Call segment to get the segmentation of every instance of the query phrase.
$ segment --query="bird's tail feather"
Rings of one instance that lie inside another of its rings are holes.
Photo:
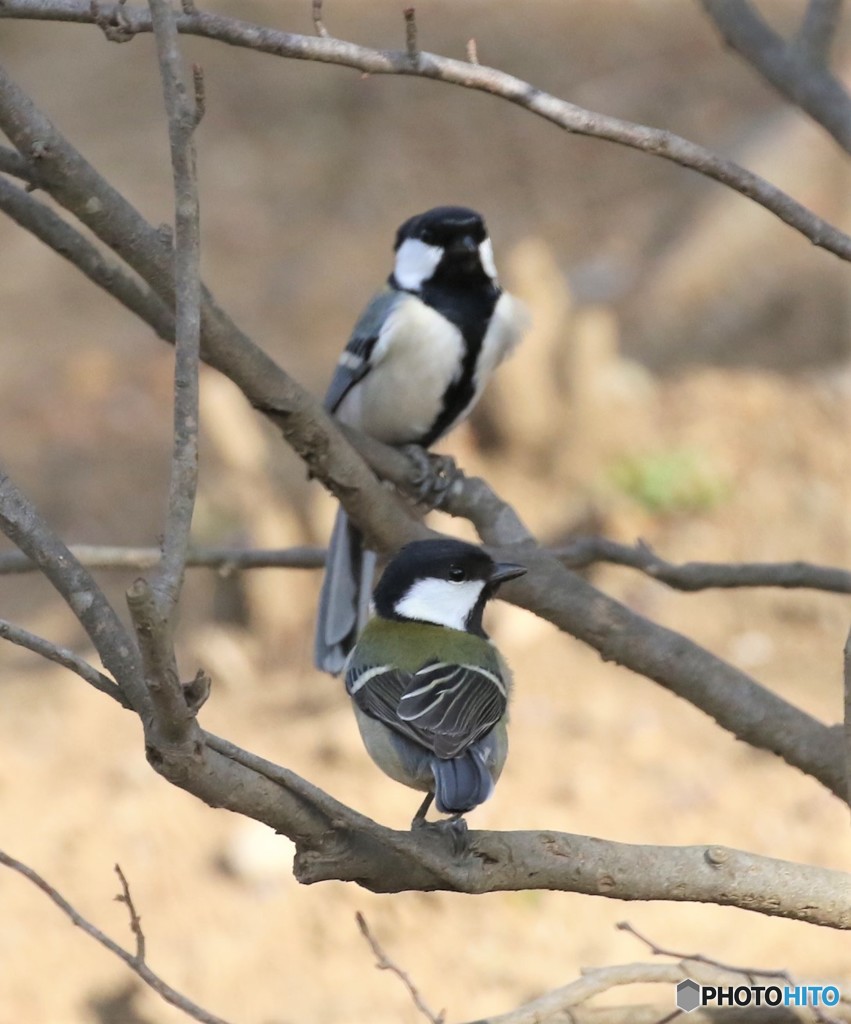
[[[483,752],[473,746],[459,756],[451,759],[432,758],[431,766],[435,784],[435,802],[438,810],[442,813],[465,813],[487,800],[493,791],[494,783],[491,775],[485,763]]]
[[[321,591],[314,643],[314,661],[317,668],[335,675],[342,670],[344,663],[368,617],[369,603],[376,560],[374,553],[363,548],[362,536],[341,507],[337,514],[329,543],[327,563]]]

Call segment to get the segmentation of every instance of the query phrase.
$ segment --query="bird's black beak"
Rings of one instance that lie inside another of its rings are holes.
[[[466,235],[452,241],[448,247],[448,251],[454,255],[460,256],[471,255],[478,252],[478,245],[475,239],[470,235]]]
[[[494,586],[498,586],[502,583],[523,575],[528,571],[526,567],[518,564],[505,562],[507,563],[496,563],[489,577],[489,583]]]

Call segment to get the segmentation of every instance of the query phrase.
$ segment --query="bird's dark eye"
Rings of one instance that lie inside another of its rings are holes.
[[[429,230],[426,230],[421,233],[421,240],[424,244],[429,245],[433,245],[437,244],[437,240],[435,235],[433,231]]]
[[[466,576],[464,569],[458,566],[455,566],[449,569],[449,579],[454,582],[461,582],[465,580]]]

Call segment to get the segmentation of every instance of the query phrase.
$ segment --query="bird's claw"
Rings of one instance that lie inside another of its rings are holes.
[[[414,464],[414,472],[410,479],[410,484],[418,503],[427,505],[432,508],[439,508],[445,500],[452,484],[462,475],[452,456],[430,453],[416,444],[410,444],[403,447],[403,451]]]
[[[447,836],[451,844],[453,856],[460,857],[468,853],[470,847],[467,823],[461,814],[456,814],[449,818],[438,821],[428,821],[424,815],[418,814],[413,820],[411,826],[412,831],[431,830],[443,836]]]
[[[453,849],[453,853],[456,857],[460,857],[468,853],[470,848],[470,841],[467,823],[463,816],[459,814],[439,823],[443,831],[447,832],[451,838]]]

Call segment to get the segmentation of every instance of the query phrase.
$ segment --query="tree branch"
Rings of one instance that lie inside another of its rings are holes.
[[[121,947],[85,918],[51,885],[30,867],[0,851],[0,863],[23,876],[48,896],[57,907],[78,927],[102,946],[119,958],[148,986],[167,1002],[181,1010],[193,1019],[204,1024],[229,1024],[224,1019],[210,1013],[170,986],[149,968],[137,950],[136,955]],[[120,874],[125,894],[130,897],[124,879]],[[130,903],[131,914],[136,915]]]
[[[161,602],[147,581],[139,578],[127,590],[126,598],[139,645],[146,684],[153,709],[151,724],[146,731],[147,753],[150,761],[153,756],[159,757],[159,748],[163,745],[176,748],[191,745],[198,727],[182,692],[172,638],[172,632]]]
[[[0,470],[0,530],[34,562],[59,593],[77,618],[93,643],[103,664],[113,677],[128,701],[146,724],[148,720],[149,703],[144,684],[139,653],[134,641],[88,571],[79,564],[65,545],[49,528],[36,509],[17,488],[6,474]]]
[[[839,593],[851,593],[851,571],[799,561],[774,563],[735,563],[689,562],[677,565],[664,560],[642,540],[630,546],[597,536],[579,538],[562,547],[545,550],[569,569],[582,569],[601,562],[634,568],[674,589],[691,592],[714,588],[732,589],[758,587],[800,588]],[[238,547],[189,547],[186,562],[187,567],[213,569],[226,576],[236,572],[270,568],[308,570],[320,569],[325,565],[326,549],[317,547],[297,546],[283,549],[258,549]],[[69,545],[69,549],[81,564],[92,569],[125,571],[157,568],[163,557],[160,548],[101,545]],[[0,553],[0,576],[38,571],[38,567],[20,552]]]
[[[432,1012],[407,973],[392,960],[388,956],[372,933],[362,913],[358,911],[355,916],[358,927],[362,935],[369,945],[376,959],[376,967],[380,970],[388,970],[401,980],[417,1009],[432,1024],[443,1024],[445,1017],[444,1010],[436,1015]]]
[[[97,634],[100,596],[86,572],[59,543],[5,480],[0,488],[0,524],[41,566],[90,631],[104,661],[117,663],[116,679],[143,707],[148,760],[162,776],[214,807],[223,807],[264,822],[297,843],[296,876],[305,883],[334,878],[353,881],[378,892],[415,889],[477,892],[541,888],[583,892],[623,899],[657,899],[714,902],[839,928],[851,928],[851,893],[846,875],[836,871],[778,861],[720,847],[667,848],[635,846],[548,832],[470,833],[470,856],[459,860],[450,839],[442,833],[397,832],[375,824],[293,774],[201,731],[170,662],[171,650],[162,648],[157,628],[144,625],[158,613],[148,587],[139,583],[139,606],[134,609],[148,684],[143,701],[125,684],[124,671],[141,677],[134,646],[118,623],[106,644]]]
[[[471,856],[460,862],[446,849],[446,867],[451,865],[454,885],[441,884],[435,887],[471,893],[541,889],[578,892],[624,900],[650,900],[711,902],[843,929],[851,928],[851,885],[845,872],[781,861],[723,847],[638,846],[564,833],[524,831],[469,832]],[[423,872],[417,858],[422,840],[413,833],[393,833],[396,854],[407,852],[411,857],[403,874],[386,869],[386,858],[371,867],[360,858],[350,865],[348,849],[300,851],[296,860],[296,878],[305,883],[334,879],[353,880],[377,893],[426,888],[433,884],[433,871]],[[390,839],[381,827],[374,837]]]
[[[18,153],[6,147],[0,146],[0,172],[6,173],[27,181],[31,181],[31,168],[27,161]]]
[[[811,63],[824,66],[828,63],[830,51],[838,26],[843,0],[809,0],[807,7],[794,43],[796,49],[807,56]]]
[[[177,744],[165,733],[148,755],[162,775],[213,806],[223,806],[263,821],[295,839],[298,848],[297,873],[304,882],[339,876],[382,891],[415,888],[476,892],[510,888],[566,888],[623,898],[717,901],[837,927],[851,927],[846,875],[717,849],[625,847],[598,840],[544,833],[473,834],[471,864],[452,857],[439,836],[422,837],[381,828],[282,769],[267,767],[191,727]],[[561,624],[605,654],[646,673],[700,704],[723,723],[744,721],[741,734],[811,772],[828,785],[835,784],[841,753],[831,732],[694,645],[638,617],[571,575],[550,556],[538,551],[520,519],[479,481],[469,481],[450,496],[456,511],[473,516],[485,540],[508,545],[533,567],[526,591],[517,582],[509,593],[539,613]],[[241,386],[255,405],[269,413],[314,471],[334,491],[379,548],[389,550],[424,531],[385,492],[318,405],[238,332],[207,296],[204,311],[205,355]],[[166,297],[170,295],[170,248],[94,171],[29,103],[13,86],[0,91],[0,117],[14,142],[28,152],[40,139],[39,178],[105,240],[110,239],[140,273],[148,272]],[[368,451],[401,478],[411,472],[407,458],[372,442],[358,441],[358,451]],[[180,681],[170,677],[165,684],[177,688],[168,698],[176,703]],[[98,198],[98,210],[84,208],[93,194]],[[795,878],[806,888],[806,895],[795,888]]]
[[[78,675],[95,688],[111,697],[127,709],[131,709],[130,703],[113,680],[96,669],[69,649],[52,643],[5,620],[0,620],[0,637],[67,668]]]
[[[426,78],[489,93],[512,102],[570,132],[610,141],[674,162],[729,187],[764,207],[813,242],[846,260],[851,259],[851,238],[757,175],[722,157],[673,133],[592,112],[548,94],[530,84],[497,69],[419,51],[414,62],[407,51],[383,51],[360,46],[342,40],[282,32],[236,19],[197,11],[177,18],[178,31],[285,58],[317,61],[350,67],[371,74],[399,74]],[[97,18],[86,0],[5,0],[0,7],[0,17],[91,23]],[[148,11],[128,4],[120,7],[122,22],[130,34],[152,31]]]
[[[765,969],[737,966],[722,962],[700,953],[681,953],[660,946],[639,931],[627,921],[617,923],[616,928],[633,936],[646,946],[654,956],[662,956],[692,963],[699,963],[722,971],[744,975],[749,981],[757,977],[780,979],[793,985],[793,981],[788,971],[781,969]]]
[[[851,152],[851,98],[840,81],[827,68],[826,61],[839,7],[833,0],[811,0],[798,37],[789,43],[770,27],[747,0],[701,0],[704,9],[719,30],[725,43],[739,53],[767,81],[781,94],[822,125],[845,151]]]
[[[692,592],[713,588],[769,587],[812,589],[851,595],[851,571],[799,561],[779,563],[726,563],[692,562],[676,565],[661,558],[641,539],[633,547],[600,537],[583,537],[553,551],[553,555],[570,568],[582,568],[601,562],[625,566],[636,569],[674,589]]]
[[[234,324],[205,290],[202,307],[202,355],[207,363],[225,374],[240,387],[251,404],[269,416],[315,475],[335,494],[355,521],[364,526],[369,543],[379,550],[391,550],[405,542],[426,535],[426,531],[405,512],[402,506],[388,501],[387,491],[348,445],[340,443],[340,431],[316,398],[308,394]],[[0,127],[23,154],[37,152],[37,182],[127,263],[170,305],[174,302],[171,242],[148,223],[77,151],[0,67]],[[407,478],[412,474],[412,463],[397,453],[388,453],[383,457],[394,465],[404,464]]]
[[[669,964],[639,963],[583,970],[581,978],[546,994],[510,1012],[474,1022],[474,1024],[539,1024],[543,1021],[551,1021],[555,1024],[662,1024],[680,1017],[681,1012],[644,1006],[587,1008],[581,1004],[620,985],[655,983],[675,985],[688,977],[702,985],[728,987],[738,974],[755,986],[758,980],[781,980],[793,987],[794,980],[786,970],[758,970],[726,964],[701,954],[682,954],[659,947],[624,921],[617,927],[630,933],[647,945],[653,954],[674,958],[678,962]],[[764,1005],[760,1007],[700,1008],[687,1019],[702,1024],[717,1023],[744,1024],[750,1020],[764,1024],[777,1021],[834,1024],[849,1020],[848,1006],[832,1007],[829,1016],[820,1006],[776,1009]]]
[[[732,734],[754,746],[769,750],[816,778],[844,801],[846,797],[844,756],[841,730],[828,727],[758,684],[755,680],[690,640],[635,613],[565,568],[554,555],[538,548],[512,508],[502,501],[483,480],[468,481],[450,493],[444,510],[470,519],[497,556],[522,561],[529,570],[527,575],[506,585],[500,593],[509,601],[524,607],[599,651],[604,660],[612,660],[655,681],[707,713]]]
[[[635,963],[598,968],[584,972],[584,976],[568,984],[555,989],[536,999],[512,1011],[476,1021],[470,1024],[539,1024],[552,1018],[555,1014],[562,1013],[616,987],[635,984],[649,984],[658,983],[675,985],[687,976],[681,964]]]
[[[851,1024],[851,1008],[841,1005],[830,1008],[829,1015],[817,1016],[815,1010],[808,1007],[784,1007],[780,1010],[766,1006],[730,1007],[709,1007],[697,1009],[684,1018],[678,1010],[671,1010],[671,996],[664,1002],[656,1004],[589,1006],[583,1004],[557,1013],[547,1019],[546,1024],[672,1024],[675,1020],[682,1024],[720,1024]],[[492,1024],[488,1019],[475,1024]]]
[[[196,101],[191,101],[184,76],[174,12],[169,0],[148,0],[155,36],[168,123],[175,196],[175,358],[173,447],[162,564],[152,586],[166,624],[171,624],[183,581],[198,479],[199,374],[201,317],[200,252],[200,221],[195,150],[193,136],[203,109],[200,73],[196,78]]]
[[[174,315],[158,296],[119,265],[106,260],[98,248],[60,217],[25,191],[0,178],[0,209],[19,225],[30,232],[81,271],[90,280],[116,299],[145,322],[149,324],[159,337],[170,342],[174,339]]]
[[[130,891],[129,884],[119,864],[115,863],[114,868],[122,889],[121,893],[115,897],[116,901],[125,904],[128,910],[131,931],[136,939],[136,949],[135,960],[140,963],[144,963],[146,958],[146,940],[141,925],[141,919],[137,911]]]
[[[216,570],[222,575],[227,576],[238,571],[267,568],[314,570],[324,566],[326,553],[324,548],[300,546],[286,549],[260,549],[204,547],[189,547],[186,562],[187,567],[202,567]],[[162,560],[162,552],[160,548],[93,545],[69,545],[69,549],[80,564],[90,569],[126,571],[156,569]],[[0,552],[0,575],[19,574],[40,571],[37,565],[21,552]]]

